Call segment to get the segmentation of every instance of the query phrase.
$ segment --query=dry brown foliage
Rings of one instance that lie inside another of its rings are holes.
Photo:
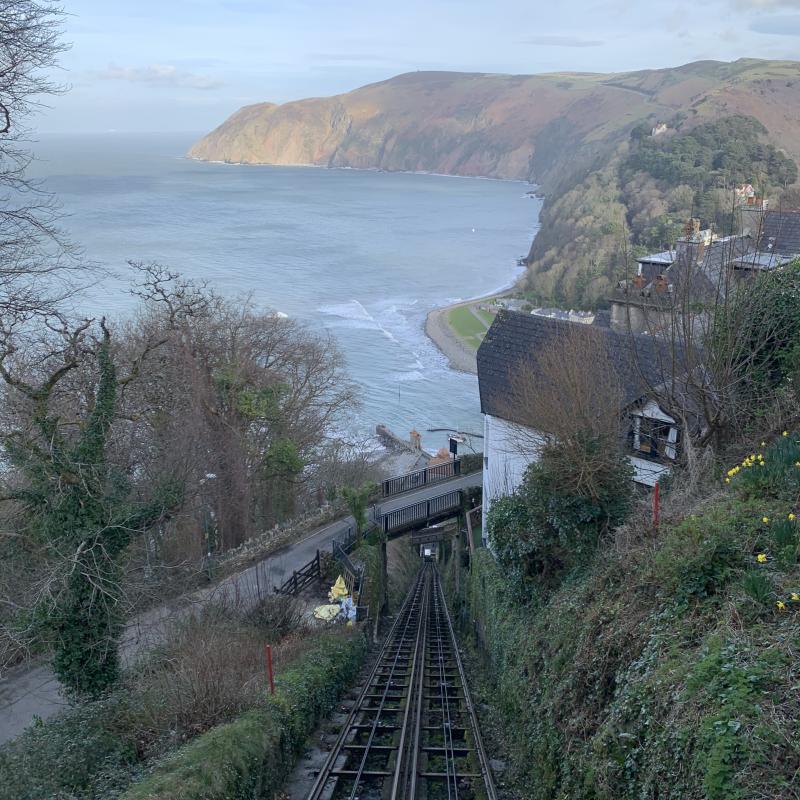
[[[554,457],[548,460],[552,467],[561,463],[564,483],[577,495],[595,497],[609,467],[609,458],[617,459],[620,448],[624,399],[622,379],[603,339],[589,327],[576,324],[564,327],[546,347],[531,356],[535,363],[523,364],[510,381],[511,389],[506,416],[517,423],[514,446],[526,457],[546,451]]]
[[[567,326],[556,334],[557,338],[531,357],[535,364],[522,364],[516,375],[512,376],[509,403],[509,417],[523,425],[539,432],[547,439],[569,442],[578,435],[613,436],[620,429],[620,413],[623,403],[622,383],[604,340],[591,327],[576,324]]]
[[[178,622],[159,656],[148,662],[131,677],[132,690],[140,700],[137,713],[141,715],[140,726],[143,747],[147,747],[166,735],[187,739],[234,718],[242,712],[263,702],[267,689],[264,648],[265,643],[279,642],[273,648],[273,661],[276,671],[309,649],[311,640],[300,622],[300,609],[292,597],[265,598],[255,609],[244,614],[221,606],[213,606]]]

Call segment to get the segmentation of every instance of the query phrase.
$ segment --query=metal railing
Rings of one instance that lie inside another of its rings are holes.
[[[456,477],[461,474],[461,459],[454,459],[419,470],[387,479],[382,482],[382,497],[387,497],[421,488],[434,483]]]
[[[434,522],[445,518],[460,510],[462,503],[462,490],[455,490],[435,497],[406,506],[383,514],[381,518],[381,527],[385,534],[397,533]]]

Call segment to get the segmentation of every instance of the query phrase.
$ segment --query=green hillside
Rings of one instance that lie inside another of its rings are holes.
[[[509,752],[513,782],[529,800],[643,800],[742,800],[797,797],[800,739],[798,735],[800,668],[800,531],[795,516],[800,479],[800,438],[793,433],[752,451],[712,488],[693,494],[677,493],[667,500],[667,518],[657,533],[644,510],[598,549],[585,568],[566,575],[558,587],[520,604],[514,582],[486,549],[476,552],[463,594],[465,632],[475,634],[485,651],[487,677],[484,700]]]
[[[732,63],[701,61],[674,68],[611,74],[559,73],[532,75],[432,72],[408,73],[334,97],[303,100],[279,105],[264,103],[242,108],[192,147],[189,154],[193,158],[248,163],[296,164],[420,171],[529,180],[538,183],[546,195],[541,230],[531,248],[525,286],[535,297],[575,305],[592,305],[604,296],[624,265],[624,253],[634,246],[675,233],[675,221],[693,212],[696,189],[674,174],[665,181],[652,159],[636,168],[630,156],[659,121],[667,124],[667,133],[653,142],[651,156],[680,136],[685,146],[693,129],[706,123],[745,118],[752,120],[749,133],[733,123],[729,138],[734,148],[732,160],[757,145],[772,155],[772,162],[800,159],[800,63],[741,59]],[[718,180],[705,191],[721,191],[737,171],[709,165]],[[769,188],[779,200],[777,172],[785,178],[794,175],[790,167],[771,171]],[[722,202],[705,197],[706,209]],[[708,164],[700,160],[695,169],[704,171]]]

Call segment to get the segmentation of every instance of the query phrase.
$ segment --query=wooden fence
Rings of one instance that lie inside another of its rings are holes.
[[[285,594],[296,595],[308,586],[317,581],[321,578],[321,565],[320,552],[318,549],[314,558],[299,570],[294,571],[291,577],[275,590],[278,594]]]

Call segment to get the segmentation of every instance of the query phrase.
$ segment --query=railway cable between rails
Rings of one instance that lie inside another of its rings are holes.
[[[436,565],[430,561],[422,566],[385,640],[372,668],[306,800],[497,800],[497,796],[445,598]]]

